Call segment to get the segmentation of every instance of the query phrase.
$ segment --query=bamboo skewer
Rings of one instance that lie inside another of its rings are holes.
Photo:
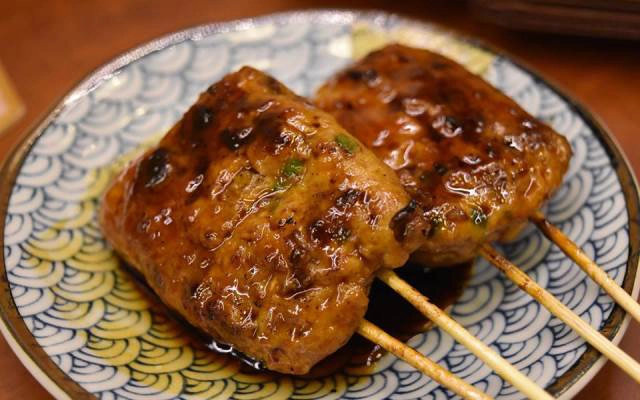
[[[428,318],[466,347],[505,379],[530,398],[535,399],[553,399],[550,395],[483,343],[473,336],[409,284],[391,270],[381,270],[378,275],[380,279],[411,303]],[[507,277],[575,331],[589,343],[633,378],[636,382],[640,383],[640,365],[624,352],[613,344],[548,292],[538,285],[515,265],[503,257],[492,247],[485,245],[479,253],[504,273]],[[390,336],[376,326],[365,320],[357,332],[381,346],[464,398],[487,398],[486,394],[480,392],[405,344]],[[621,306],[640,323],[640,305],[623,289],[612,280],[609,276],[560,230],[548,222],[542,213],[538,212],[531,217],[531,221],[570,258],[575,262]],[[470,389],[471,393],[464,394],[458,391]]]
[[[608,274],[593,261],[572,241],[561,231],[546,220],[542,213],[538,212],[531,217],[531,221],[542,231],[544,235],[557,245],[561,250],[577,264],[581,267],[584,272],[601,287],[624,309],[637,321],[640,322],[640,305],[630,295],[608,276]]]
[[[575,331],[589,343],[633,378],[636,382],[640,383],[640,365],[624,352],[609,341],[603,335],[588,324],[552,295],[541,287],[513,264],[502,256],[492,247],[485,245],[481,250],[480,254],[508,276],[507,277]]]
[[[448,333],[456,340],[465,346],[480,359],[529,398],[534,399],[554,399],[550,395],[485,344],[475,337],[434,304],[430,303],[428,299],[391,270],[381,270],[376,276],[403,297],[434,323]]]
[[[441,366],[409,346],[386,333],[385,331],[367,320],[363,320],[358,328],[358,333],[370,341],[379,345],[417,369],[437,382],[465,399],[474,400],[488,400],[493,399],[489,395],[472,386],[445,369]]]

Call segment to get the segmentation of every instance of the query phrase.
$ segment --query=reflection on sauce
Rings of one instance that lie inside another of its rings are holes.
[[[432,324],[409,303],[394,291],[379,280],[374,280],[371,290],[369,307],[365,318],[378,326],[391,335],[402,341],[406,341],[417,334],[424,332],[431,328]],[[454,304],[461,295],[471,276],[473,263],[468,262],[456,266],[441,268],[426,269],[418,265],[408,264],[394,271],[428,298],[441,309],[445,309]],[[330,375],[348,364],[358,364],[370,367],[387,352],[379,346],[372,343],[358,335],[354,335],[350,341],[342,348],[315,366],[306,376],[311,378]]]
[[[380,281],[375,280],[371,288],[369,307],[365,318],[377,325],[391,335],[404,341],[431,328],[432,324],[404,299]],[[471,276],[473,263],[469,262],[450,267],[429,269],[410,263],[396,270],[397,274],[430,299],[430,301],[442,309],[448,308],[460,297]],[[135,269],[125,264],[127,270],[132,274],[139,286],[148,296],[156,309],[168,314],[183,325],[185,334],[191,336],[191,343],[202,345],[215,352],[232,356],[240,362],[242,372],[266,374],[276,377],[282,375],[262,368],[261,363],[237,351],[230,345],[218,343],[183,320],[181,316],[164,306]],[[304,377],[315,378],[333,374],[347,365],[359,364],[370,367],[387,352],[378,345],[374,344],[355,334],[348,343],[336,352],[319,363]]]
[[[345,129],[357,138],[397,173],[406,190],[428,214],[426,218],[438,220],[440,235],[435,232],[413,257],[422,260],[425,265],[449,265],[474,258],[482,244],[495,241],[508,241],[534,211],[538,209],[561,183],[571,155],[571,149],[567,139],[530,115],[513,101],[480,77],[453,61],[437,53],[396,44],[391,44],[366,56],[332,77],[316,93],[315,104],[332,114]],[[480,210],[487,217],[481,227],[475,223],[474,210]]]

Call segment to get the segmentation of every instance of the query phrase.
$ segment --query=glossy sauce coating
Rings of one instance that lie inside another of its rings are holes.
[[[571,149],[566,139],[530,115],[509,98],[477,76],[451,60],[432,52],[399,45],[389,45],[340,72],[319,89],[315,101],[318,106],[331,113],[346,129],[360,140],[397,173],[403,185],[422,209],[430,227],[421,248],[413,258],[431,266],[456,264],[475,257],[481,245],[489,241],[509,239],[543,203],[560,184],[571,156]]]
[[[405,341],[432,328],[433,324],[400,295],[377,279],[372,282],[369,294],[369,303],[365,318],[396,338]],[[455,303],[462,294],[472,274],[473,263],[469,262],[444,268],[426,268],[409,262],[395,272],[442,310],[446,310]],[[354,335],[345,345],[313,366],[309,372],[304,374],[304,378],[316,378],[330,376],[346,367],[357,366],[374,370],[376,363],[386,352],[382,347],[358,335]],[[218,353],[233,357],[239,368],[249,375],[258,372],[272,379],[278,379],[279,373],[271,372],[263,367],[263,363],[252,358],[238,351],[231,345],[220,343],[201,330],[196,330],[186,322],[184,318],[175,312],[164,309],[162,313],[181,323],[186,330],[185,335],[189,335],[194,346],[211,349]],[[125,264],[122,266],[130,272],[138,284],[138,288],[144,292],[155,307],[162,307],[158,297],[137,270],[133,269],[130,265]]]
[[[420,244],[412,218],[393,218],[400,212],[407,213],[410,200],[394,173],[336,123],[332,117],[299,98],[274,79],[247,66],[210,87],[158,144],[126,168],[110,187],[103,200],[100,221],[106,237],[131,266],[138,270],[162,301],[202,331],[263,363],[266,368],[285,373],[301,374],[346,343],[353,334],[367,309],[369,287],[377,268],[401,266]]]
[[[399,340],[406,341],[420,333],[425,332],[433,327],[433,323],[429,320],[405,299],[379,280],[374,280],[370,293],[370,302],[365,318]],[[409,262],[403,267],[396,270],[397,274],[441,309],[446,310],[455,303],[462,294],[471,277],[473,264],[469,262],[444,268],[425,268],[420,265]],[[309,376],[318,377],[327,376],[338,371],[345,366],[358,366],[371,368],[374,372],[377,361],[387,352],[379,345],[371,342],[360,336],[356,335],[342,348],[316,365],[310,372]]]

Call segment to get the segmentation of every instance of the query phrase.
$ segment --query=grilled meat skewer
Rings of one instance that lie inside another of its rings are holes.
[[[512,238],[560,184],[566,171],[572,153],[567,140],[547,125],[531,116],[511,99],[454,61],[430,51],[398,45],[390,45],[369,55],[338,73],[319,89],[315,98],[316,104],[336,117],[340,123],[396,172],[406,190],[424,211],[424,215],[430,225],[422,247],[413,257],[418,262],[432,266],[452,265],[475,258],[484,243]]]
[[[275,79],[247,66],[211,86],[157,145],[129,165],[114,182],[104,197],[99,219],[105,235],[118,253],[142,275],[161,300],[196,327],[264,364],[267,369],[300,375],[347,342],[359,326],[367,309],[369,288],[378,268],[400,267],[421,243],[420,229],[415,207],[393,172],[327,114],[294,94]]]

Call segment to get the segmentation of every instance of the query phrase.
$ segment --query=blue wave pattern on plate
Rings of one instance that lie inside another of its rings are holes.
[[[96,200],[108,182],[110,164],[168,128],[209,84],[246,63],[267,71],[299,93],[307,95],[337,69],[349,62],[343,48],[350,41],[350,20],[316,21],[297,19],[285,24],[264,22],[245,27],[246,31],[210,34],[169,47],[129,64],[94,90],[66,106],[39,139],[24,162],[12,194],[5,229],[5,260],[14,300],[30,331],[62,370],[89,391],[105,399],[163,398],[163,394],[147,388],[183,384],[167,397],[228,396],[243,385],[227,377],[217,382],[232,389],[199,393],[186,377],[158,385],[151,373],[142,374],[135,366],[104,363],[99,350],[92,346],[96,330],[109,331],[105,324],[112,315],[130,314],[129,323],[147,327],[158,322],[159,315],[126,309],[127,296],[117,291],[128,284],[100,235],[95,219]],[[548,205],[547,215],[620,283],[624,277],[628,251],[628,217],[620,184],[602,145],[576,111],[547,86],[499,55],[494,59],[484,77],[569,138],[575,153],[564,184]],[[480,262],[468,288],[453,309],[453,317],[541,385],[548,385],[571,368],[586,349],[584,341],[485,262]],[[503,246],[508,258],[524,268],[539,283],[597,328],[609,317],[614,303],[577,267],[531,227],[516,242]],[[292,398],[338,398],[447,399],[455,396],[393,356],[386,355],[371,372],[352,365],[342,374],[317,383],[342,388],[336,392],[323,392],[305,380],[294,379]],[[410,339],[409,344],[492,396],[520,400],[523,396],[447,335],[436,329]],[[391,19],[370,21],[385,28],[402,22]],[[182,369],[198,371],[195,361]],[[121,354],[136,351],[125,346]]]

